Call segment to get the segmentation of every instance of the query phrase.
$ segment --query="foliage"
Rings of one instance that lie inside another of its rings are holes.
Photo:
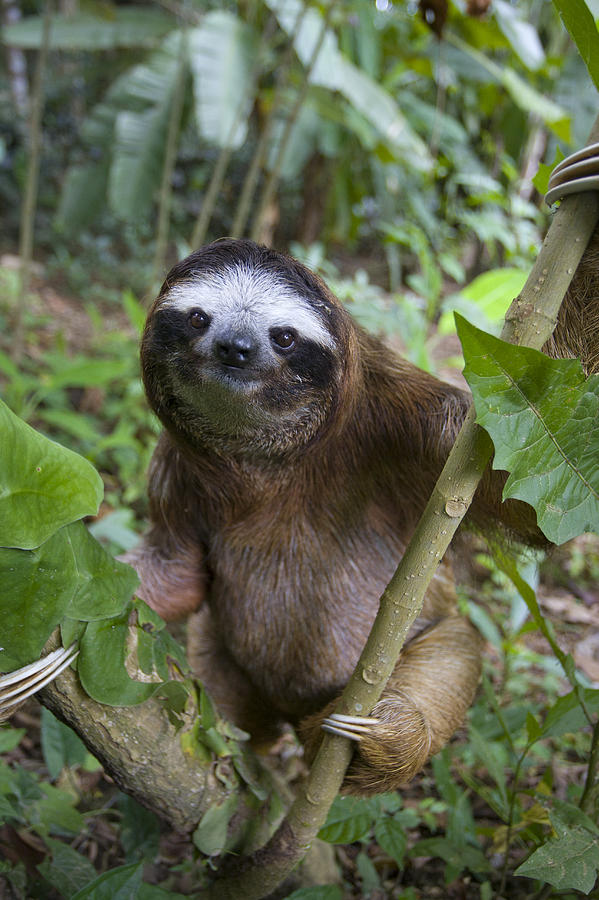
[[[96,514],[103,494],[102,480],[92,466],[77,455],[45,439],[11,413],[5,403],[0,404],[0,432],[3,444],[2,453],[3,461],[0,510],[2,514],[0,540],[1,546],[30,550],[40,546],[59,528],[84,516]],[[64,476],[65,470],[69,472],[71,483]]]
[[[280,239],[302,236],[302,217],[315,206],[325,240],[361,247],[383,237],[392,286],[426,266],[456,276],[455,262],[465,247],[473,248],[469,266],[509,259],[525,266],[538,239],[539,210],[507,188],[518,178],[519,158],[530,151],[525,145],[527,116],[546,122],[564,142],[569,140],[568,122],[585,129],[589,112],[570,97],[566,107],[547,101],[547,87],[555,82],[556,67],[570,65],[571,56],[551,52],[560,32],[557,16],[547,5],[534,7],[531,19],[507,3],[495,2],[487,19],[471,18],[452,5],[441,54],[436,40],[409,4],[397,3],[378,13],[367,0],[344,0],[336,9],[285,154],[281,195]],[[102,7],[69,17],[53,16],[51,34],[59,71],[70,71],[79,50],[89,54],[76,117],[65,123],[54,121],[66,108],[59,95],[48,97],[46,175],[41,210],[57,211],[61,231],[51,233],[52,253],[79,253],[81,242],[89,242],[88,227],[111,238],[122,262],[127,254],[122,242],[130,222],[142,224],[155,205],[168,131],[168,106],[175,86],[177,57],[184,56],[189,74],[174,186],[173,238],[179,243],[188,241],[215,154],[230,146],[234,153],[212,226],[213,237],[229,231],[242,171],[255,147],[261,124],[274,117],[265,166],[273,165],[282,130],[297,95],[322,24],[321,12],[311,4],[303,15],[299,3],[278,3],[256,4],[251,17],[236,9],[181,12],[183,20],[157,10]],[[37,46],[41,35],[40,18],[31,17],[9,27],[3,38],[13,46]],[[302,171],[313,165],[319,182],[310,198],[301,199]],[[428,278],[418,286],[433,313],[440,296]],[[103,53],[117,53],[114,79],[107,87]],[[277,24],[265,48],[259,39],[274,20]],[[65,146],[59,160],[49,162],[53,146]],[[63,180],[64,153],[71,159]],[[62,87],[63,95],[73,88],[69,78]],[[134,53],[123,45],[147,46]],[[287,65],[288,42],[294,51]],[[501,146],[493,137],[501,130]]]
[[[116,6],[97,10],[92,15],[88,12],[79,12],[69,15],[57,14],[52,17],[51,44],[52,49],[94,51],[151,45],[155,40],[172,27],[171,19],[159,9],[141,6],[125,8]],[[9,45],[27,49],[40,47],[42,33],[41,22],[38,17],[31,16],[6,27],[3,37]]]
[[[473,393],[478,421],[491,435],[494,445],[494,468],[511,472],[504,488],[504,498],[517,497],[535,507],[539,526],[550,541],[560,544],[586,531],[599,531],[599,449],[597,421],[598,411],[599,375],[585,378],[579,360],[551,360],[539,351],[522,347],[516,348],[478,330],[458,316],[458,329],[466,359],[464,374]]]
[[[144,863],[153,859],[158,844],[159,824],[156,818],[124,795],[115,798],[120,809],[122,853],[128,863],[99,876],[89,859],[71,845],[77,836],[92,831],[98,815],[110,819],[109,810],[89,808],[81,813],[76,807],[80,805],[74,780],[55,786],[41,780],[22,766],[12,766],[0,761],[0,821],[6,834],[7,829],[26,829],[42,841],[46,849],[45,857],[38,863],[35,884],[29,881],[23,863],[11,867],[7,861],[0,863],[0,879],[16,897],[32,896],[41,897],[146,897],[150,900],[178,898],[182,895],[141,883]],[[61,772],[75,771],[75,767],[85,765],[89,771],[99,767],[72,731],[45,712],[42,730],[45,758],[54,778]],[[0,731],[0,747],[5,754],[17,747],[24,733],[4,726]],[[136,838],[132,841],[127,838],[127,831],[135,821]]]
[[[85,690],[100,703],[136,704],[154,693],[160,684],[143,684],[131,681],[125,668],[125,648],[133,606],[131,598],[139,581],[134,570],[111,557],[77,519],[96,512],[99,501],[97,475],[89,464],[23,425],[0,400],[0,412],[5,422],[0,441],[3,477],[2,492],[7,499],[3,506],[3,531],[0,552],[0,572],[4,590],[3,609],[6,630],[2,651],[2,668],[8,672],[37,658],[55,627],[60,626],[64,645],[79,642],[78,672]],[[138,655],[145,674],[156,674],[159,682],[168,678],[167,655],[178,655],[173,642],[161,633],[164,626],[154,614],[149,619],[142,606],[138,611],[140,626],[138,638]],[[90,507],[89,482],[93,481],[93,501]]]

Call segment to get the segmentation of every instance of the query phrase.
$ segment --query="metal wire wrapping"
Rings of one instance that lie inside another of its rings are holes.
[[[589,191],[599,191],[599,143],[593,143],[570,155],[556,165],[551,174],[547,191],[545,195],[545,201],[549,206],[571,194]]]
[[[0,677],[0,722],[4,721],[9,718],[24,701],[45,686],[56,677],[75,659],[79,652],[74,644],[67,648],[60,648],[39,659],[35,662]]]

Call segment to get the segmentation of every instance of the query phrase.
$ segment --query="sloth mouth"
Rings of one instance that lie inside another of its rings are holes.
[[[249,393],[254,391],[262,384],[262,377],[255,371],[250,371],[231,365],[223,364],[217,368],[204,371],[205,384],[214,384],[236,392],[240,392]]]

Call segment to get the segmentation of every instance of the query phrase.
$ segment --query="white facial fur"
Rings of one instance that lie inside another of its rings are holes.
[[[224,324],[241,329],[247,328],[256,334],[267,335],[271,328],[293,328],[300,336],[324,346],[334,348],[334,340],[307,300],[279,280],[274,273],[251,268],[241,263],[218,273],[210,273],[191,280],[174,285],[163,300],[163,307],[172,307],[183,312],[198,308],[209,314],[217,327]]]

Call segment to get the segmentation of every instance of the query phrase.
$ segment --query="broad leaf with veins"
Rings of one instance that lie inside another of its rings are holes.
[[[560,544],[586,531],[599,531],[599,375],[585,377],[577,359],[554,360],[533,349],[514,346],[476,329],[461,317],[455,316],[466,363],[464,374],[473,393],[478,422],[489,434],[495,446],[494,468],[507,470],[510,474],[504,489],[504,499],[511,497],[526,501],[535,508],[539,527],[550,541]]]

